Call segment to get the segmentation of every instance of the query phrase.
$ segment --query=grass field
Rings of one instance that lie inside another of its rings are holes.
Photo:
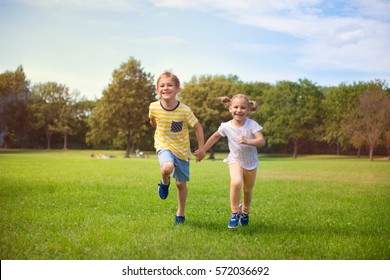
[[[159,177],[158,159],[153,155],[145,159],[123,158],[123,152],[108,152],[118,157],[110,159],[98,159],[89,157],[90,151],[34,151],[0,150],[0,256],[2,260],[30,259],[113,260],[178,259],[183,260],[258,259],[277,260],[296,259],[301,260],[390,259],[390,162],[378,159],[373,162],[350,157],[322,156],[302,156],[295,160],[288,157],[273,157],[261,155],[257,181],[255,186],[249,228],[227,229],[229,214],[229,179],[227,165],[221,161],[225,155],[217,155],[218,161],[205,160],[200,163],[191,162],[191,176],[186,212],[186,223],[178,227],[172,226],[177,204],[175,186],[171,187],[169,197],[164,201],[157,196],[157,184]]]

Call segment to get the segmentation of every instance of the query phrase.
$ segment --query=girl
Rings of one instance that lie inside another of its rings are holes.
[[[229,165],[230,177],[230,198],[231,214],[228,226],[230,228],[237,228],[239,223],[243,226],[247,226],[249,221],[249,213],[258,164],[258,158],[257,147],[260,148],[265,145],[265,140],[261,132],[262,128],[257,122],[246,117],[252,111],[257,110],[257,102],[249,101],[245,95],[239,94],[235,94],[232,98],[224,97],[219,98],[229,110],[232,116],[232,120],[221,124],[217,131],[208,139],[204,147],[205,151],[209,150],[222,136],[228,138],[229,154],[227,160]],[[243,188],[243,204],[240,204],[241,188]]]

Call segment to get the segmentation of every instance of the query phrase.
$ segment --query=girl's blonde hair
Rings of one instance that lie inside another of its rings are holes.
[[[164,77],[165,78],[171,78],[176,87],[180,87],[180,81],[178,77],[170,71],[167,70],[165,71],[161,74],[159,76],[157,80],[157,86],[159,85],[160,79]]]
[[[231,98],[230,98],[226,96],[219,97],[218,100],[219,100],[223,103],[226,108],[228,108],[231,106],[232,100],[236,99],[237,98],[243,98],[247,101],[249,109],[253,112],[257,110],[257,105],[256,101],[252,101],[248,99],[248,97],[242,94],[236,94]]]

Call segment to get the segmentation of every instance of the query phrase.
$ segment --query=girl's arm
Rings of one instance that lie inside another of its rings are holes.
[[[205,154],[218,140],[221,136],[218,131],[211,136],[210,137],[207,141],[203,148],[203,150],[197,150],[194,152],[197,161],[201,161],[205,156]]]
[[[255,134],[254,132],[255,139],[248,139],[241,135],[237,137],[237,141],[241,144],[244,144],[254,146],[260,148],[264,146],[265,144],[265,140],[263,134],[260,132],[256,132]]]
[[[206,152],[220,139],[221,135],[217,130],[212,136],[210,136],[208,140],[207,140],[205,145],[204,148]]]

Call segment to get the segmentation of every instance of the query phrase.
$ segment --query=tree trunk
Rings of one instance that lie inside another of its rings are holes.
[[[129,137],[128,135],[127,142],[125,156],[125,158],[130,158],[130,154],[134,152],[134,143],[132,143],[130,135]]]
[[[369,151],[369,161],[373,161],[374,146],[370,146]]]
[[[336,151],[338,157],[340,154],[340,146],[337,142],[336,147]]]
[[[129,141],[126,146],[125,156],[123,157],[127,158],[131,158],[130,157],[131,143],[130,145]]]
[[[298,140],[293,140],[294,145],[293,158],[295,159],[297,158],[299,145]]]
[[[209,152],[210,152],[209,159],[210,159],[214,160],[215,158],[215,154],[214,149],[210,149]]]
[[[46,127],[45,132],[46,130],[47,145],[47,149],[50,150],[51,148],[51,139],[52,133],[48,127]]]
[[[360,146],[357,150],[357,158],[360,158],[361,156],[361,148]]]
[[[66,131],[64,134],[64,145],[63,149],[66,150],[67,150],[67,138],[68,134]]]

